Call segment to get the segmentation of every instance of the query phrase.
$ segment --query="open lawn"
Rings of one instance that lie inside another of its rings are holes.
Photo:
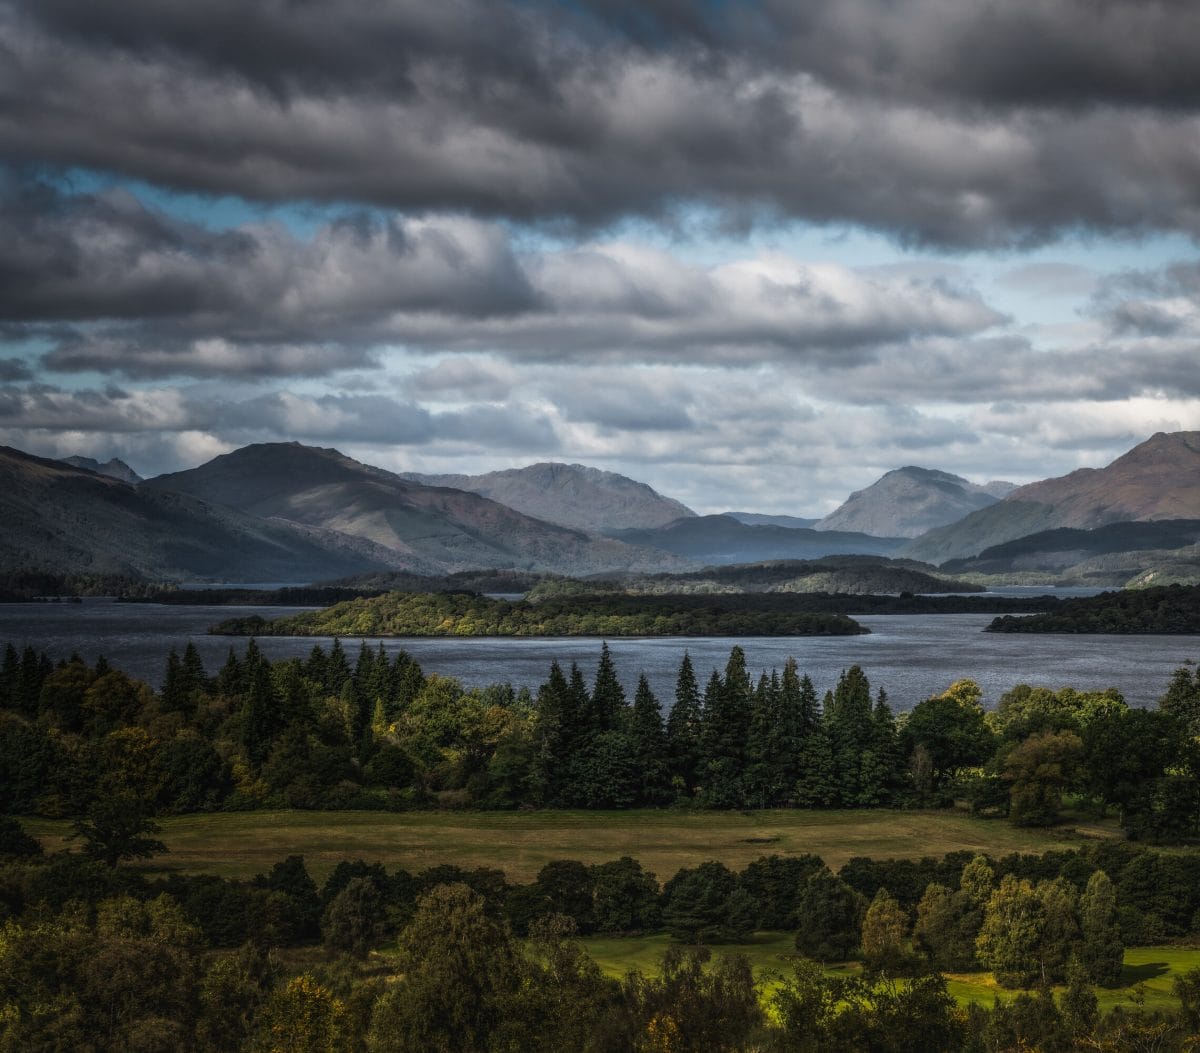
[[[1175,976],[1200,966],[1200,948],[1165,945],[1131,948],[1126,951],[1121,986],[1096,989],[1100,1007],[1106,1011],[1118,1005],[1131,1006],[1136,998],[1144,998],[1145,1008],[1178,1008],[1178,1001],[1172,993],[1172,983]],[[590,954],[607,974],[618,978],[633,968],[647,975],[657,975],[662,955],[672,942],[666,934],[642,937],[591,937],[582,941]],[[785,977],[790,971],[789,962],[795,953],[792,934],[787,933],[756,933],[748,942],[712,947],[714,954],[741,953],[747,956],[757,979],[768,983],[775,977]],[[997,995],[1003,1002],[1015,998],[1019,992],[998,987],[990,973],[951,974],[947,977],[949,993],[961,1003],[973,1002],[990,1006]],[[849,963],[826,968],[830,975],[849,975],[859,972],[859,965]]]
[[[153,860],[153,867],[245,878],[261,872],[289,854],[302,854],[315,878],[321,881],[339,860],[356,857],[416,871],[438,864],[502,868],[510,881],[531,881],[547,861],[572,858],[593,864],[631,854],[664,882],[680,868],[714,858],[737,870],[763,855],[817,853],[835,870],[853,856],[888,858],[938,856],[961,849],[995,854],[1077,846],[1086,838],[1118,836],[1115,824],[1099,824],[1042,831],[1016,829],[1004,821],[979,819],[960,812],[867,810],[845,811],[775,810],[752,812],[690,812],[659,810],[610,812],[332,812],[266,811],[196,815],[163,820],[161,836],[170,853]],[[63,821],[25,820],[26,828],[50,849],[62,848],[70,825]]]

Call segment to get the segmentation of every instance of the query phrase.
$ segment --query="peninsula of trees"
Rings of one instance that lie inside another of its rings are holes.
[[[688,635],[735,636],[854,635],[870,631],[845,615],[798,604],[793,596],[767,595],[633,597],[619,594],[554,597],[537,603],[496,599],[468,593],[390,593],[338,603],[321,611],[307,612],[268,621],[260,616],[229,619],[209,631],[228,635],[345,636],[679,636]]]
[[[1000,616],[987,627],[988,632],[1028,633],[1145,634],[1200,634],[1200,585],[1173,585],[1109,592],[1095,596],[1064,601],[1053,610],[1026,617]]]

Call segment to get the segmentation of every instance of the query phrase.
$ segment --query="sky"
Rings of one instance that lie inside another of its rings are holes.
[[[1155,432],[1200,429],[1200,12],[1193,0],[841,0],[561,0],[0,0],[0,442],[46,456],[120,456],[145,476],[190,467],[251,442],[304,441],[403,472],[480,472],[544,461],[578,462],[630,475],[697,509],[823,515],[884,472],[910,463],[984,480],[1024,482],[1106,463]]]

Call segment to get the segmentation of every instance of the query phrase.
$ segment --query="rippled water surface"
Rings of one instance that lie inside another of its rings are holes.
[[[1151,704],[1161,695],[1173,669],[1188,660],[1200,660],[1200,637],[1023,635],[982,633],[991,615],[859,616],[871,635],[848,637],[618,639],[609,642],[622,679],[630,692],[643,671],[664,704],[669,704],[681,654],[688,649],[702,684],[714,667],[722,667],[733,643],[743,646],[752,673],[779,667],[792,655],[821,691],[833,685],[842,670],[858,662],[874,685],[886,688],[894,708],[901,711],[966,675],[980,682],[989,703],[1017,682],[1055,687],[1118,688],[1132,704]],[[259,613],[272,618],[302,609],[207,606],[177,607],[89,600],[79,604],[0,604],[0,642],[30,643],[57,659],[77,652],[90,662],[103,653],[113,665],[158,685],[168,649],[194,641],[211,673],[219,667],[231,644],[241,650],[244,640],[207,636],[207,627],[232,615]],[[436,638],[381,641],[388,652],[406,648],[427,671],[458,677],[469,687],[499,681],[537,688],[555,658],[566,666],[577,660],[590,680],[601,641],[592,638]],[[259,645],[271,658],[308,654],[317,639],[263,638]],[[359,645],[357,640],[342,642],[352,656]]]

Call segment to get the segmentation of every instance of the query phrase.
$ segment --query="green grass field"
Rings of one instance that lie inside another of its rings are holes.
[[[1178,1001],[1172,993],[1172,982],[1175,976],[1200,966],[1200,948],[1166,945],[1127,949],[1121,986],[1096,989],[1100,1007],[1106,1011],[1118,1005],[1131,1006],[1135,998],[1142,997],[1146,1008],[1178,1008]],[[582,940],[589,953],[608,975],[619,977],[633,969],[656,976],[663,953],[672,942],[664,933],[640,938],[593,937]],[[792,934],[786,933],[757,933],[748,942],[714,947],[714,953],[741,953],[748,957],[755,975],[769,992],[772,979],[787,975],[790,970],[789,962],[795,954]],[[990,973],[948,975],[949,993],[963,1004],[973,1002],[990,1006],[997,995],[1003,1001],[1014,999],[1019,992],[998,987]],[[851,975],[860,971],[856,964],[834,965],[825,970],[832,975]]]
[[[750,813],[653,811],[609,812],[334,812],[268,811],[196,815],[163,820],[161,836],[170,853],[154,859],[153,867],[244,878],[264,871],[288,854],[301,854],[318,881],[341,859],[360,858],[414,871],[446,862],[468,868],[487,866],[504,870],[510,881],[531,881],[546,862],[562,858],[596,863],[631,854],[664,882],[680,868],[714,858],[737,870],[763,855],[815,853],[835,870],[852,857],[917,858],[961,850],[984,851],[994,855],[1077,846],[1086,838],[1118,836],[1115,824],[1092,824],[1042,831],[1017,829],[1003,821],[978,819],[960,812],[867,810],[855,811],[770,810]],[[50,849],[62,847],[70,826],[64,821],[25,820],[26,828]]]

